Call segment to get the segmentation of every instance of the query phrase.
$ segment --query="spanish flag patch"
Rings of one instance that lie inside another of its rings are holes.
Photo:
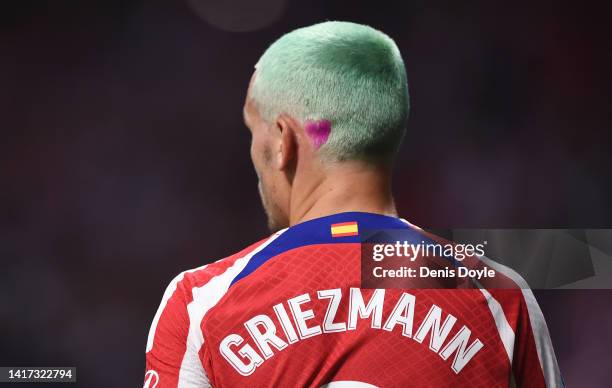
[[[348,222],[333,224],[331,226],[331,233],[332,237],[336,237],[357,236],[358,234],[358,226],[357,222],[353,221],[354,222]]]

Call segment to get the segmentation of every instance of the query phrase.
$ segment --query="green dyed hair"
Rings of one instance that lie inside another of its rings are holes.
[[[319,150],[338,160],[394,156],[402,140],[409,109],[409,98],[405,67],[398,48],[392,39],[385,34],[368,26],[347,22],[330,21],[298,29],[286,34],[272,44],[265,52],[256,65],[255,78],[252,85],[251,95],[264,120],[272,123],[281,112],[290,115],[303,123],[308,120],[330,120],[332,129],[327,141]]]

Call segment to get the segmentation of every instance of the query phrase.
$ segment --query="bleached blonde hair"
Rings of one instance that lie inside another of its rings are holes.
[[[404,64],[399,50],[394,41],[385,34],[369,26],[347,22],[330,21],[298,29],[283,35],[268,48],[257,63],[251,95],[265,121],[273,122],[280,113],[288,114],[304,123],[308,120],[329,120],[332,129],[327,141],[319,150],[339,160],[394,155],[403,137],[409,109],[408,87]]]

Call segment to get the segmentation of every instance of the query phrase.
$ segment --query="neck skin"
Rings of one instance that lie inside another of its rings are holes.
[[[314,179],[309,179],[306,183],[294,182],[291,195],[289,220],[290,226],[316,218],[344,212],[364,212],[396,216],[397,213],[391,192],[391,173],[389,168],[375,167],[359,162],[343,162],[325,170],[324,174]]]

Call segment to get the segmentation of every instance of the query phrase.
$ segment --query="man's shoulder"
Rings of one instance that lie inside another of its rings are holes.
[[[190,294],[196,288],[202,287],[213,280],[214,278],[221,277],[225,278],[233,274],[232,268],[241,266],[241,261],[246,262],[252,254],[269,240],[273,236],[269,236],[258,241],[235,253],[205,265],[183,271],[176,276],[170,283],[169,288],[174,288],[179,289]]]

